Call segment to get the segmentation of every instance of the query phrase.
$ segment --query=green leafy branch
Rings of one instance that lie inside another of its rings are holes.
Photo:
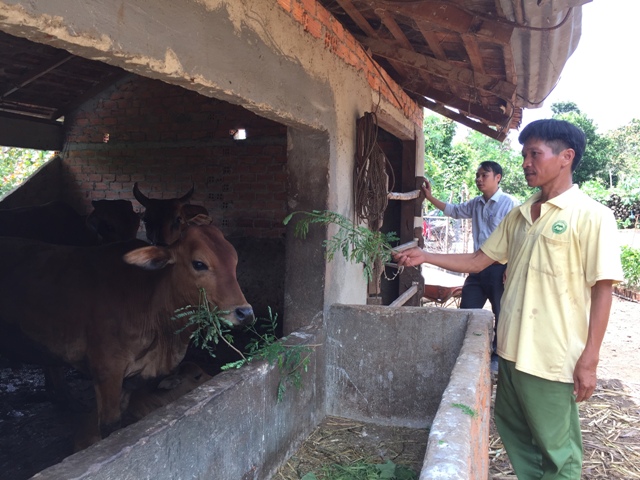
[[[196,306],[188,306],[177,309],[172,319],[175,320],[188,319],[186,324],[175,333],[179,334],[186,330],[193,328],[191,335],[191,339],[196,347],[200,348],[207,351],[211,357],[215,358],[214,347],[221,340],[242,356],[242,353],[233,346],[233,337],[229,332],[234,325],[223,316],[229,312],[220,310],[217,306],[213,305],[208,301],[204,288],[199,288],[199,304]]]
[[[277,396],[278,402],[283,400],[287,387],[291,385],[300,390],[302,384],[302,372],[307,372],[313,346],[305,345],[286,345],[283,341],[287,338],[279,339],[275,333],[277,326],[277,314],[273,313],[269,307],[269,319],[261,319],[264,332],[260,333],[254,325],[246,328],[255,336],[246,346],[246,353],[241,360],[227,364],[221,367],[222,371],[240,367],[254,360],[265,360],[271,365],[277,365],[281,373],[281,379],[278,385]]]
[[[370,282],[373,278],[376,265],[382,265],[392,259],[392,250],[391,243],[398,241],[399,239],[394,232],[385,233],[371,230],[364,226],[356,226],[347,218],[337,213],[330,211],[319,211],[315,210],[311,212],[297,211],[290,214],[282,221],[286,226],[294,215],[303,215],[295,226],[294,236],[305,239],[308,234],[310,225],[315,224],[326,225],[333,224],[338,227],[338,232],[331,238],[323,242],[326,252],[327,259],[331,261],[337,252],[341,252],[346,260],[355,263],[364,263],[364,276]]]
[[[281,379],[278,385],[277,398],[279,403],[283,399],[287,386],[292,385],[299,389],[302,384],[302,373],[307,371],[313,346],[301,345],[285,345],[283,341],[276,336],[277,320],[277,314],[273,313],[269,307],[269,318],[257,320],[262,324],[263,333],[259,332],[255,324],[245,328],[253,337],[247,345],[245,354],[233,346],[233,337],[230,332],[232,324],[222,316],[228,312],[219,309],[208,301],[205,290],[200,288],[199,303],[196,307],[191,305],[176,310],[172,318],[176,320],[187,319],[187,323],[175,333],[181,333],[186,330],[192,329],[191,338],[195,346],[207,351],[209,355],[215,358],[215,345],[222,341],[235,351],[242,359],[223,365],[220,370],[227,370],[240,367],[254,360],[266,359],[271,365],[277,364],[281,374]]]
[[[625,283],[625,284],[631,288],[636,288],[640,287],[640,249],[633,248],[629,246],[625,245],[621,247],[621,259]]]

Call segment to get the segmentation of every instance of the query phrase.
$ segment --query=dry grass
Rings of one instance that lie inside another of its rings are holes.
[[[327,417],[310,436],[299,449],[280,469],[273,480],[298,480],[308,472],[319,472],[322,468],[332,464],[349,465],[359,462],[370,463],[383,463],[387,460],[419,472],[426,449],[428,430],[380,426],[337,417]],[[637,399],[617,380],[601,381],[590,400],[579,405],[584,448],[583,480],[640,480],[640,406],[636,403]],[[492,420],[489,446],[490,480],[517,480]],[[493,400],[491,414],[493,418]]]
[[[385,463],[388,459],[397,465],[406,467],[416,472],[420,471],[425,453],[429,430],[398,427],[387,427],[373,424],[358,422],[344,418],[326,417],[300,448],[279,470],[272,480],[298,480],[307,473],[320,471],[322,467],[337,464],[348,466],[358,462],[371,463]]]
[[[580,416],[584,447],[583,480],[629,480],[640,479],[640,406],[634,402],[634,398],[618,380],[600,382],[590,401],[580,404]],[[517,479],[492,421],[489,452],[490,460],[490,479],[495,480]]]

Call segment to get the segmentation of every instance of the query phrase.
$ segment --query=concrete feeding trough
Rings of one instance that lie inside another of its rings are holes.
[[[289,387],[279,403],[276,394],[281,375],[277,366],[262,362],[252,363],[238,370],[225,372],[180,399],[94,445],[35,475],[36,479],[168,479],[193,478],[230,480],[271,478],[278,469],[298,448],[327,415],[382,425],[431,429],[420,479],[486,479],[488,475],[488,445],[491,386],[489,364],[489,353],[492,331],[492,315],[489,311],[428,308],[334,305],[328,311],[323,325],[317,322],[287,336],[286,344],[312,346],[311,364],[303,375],[301,389]]]

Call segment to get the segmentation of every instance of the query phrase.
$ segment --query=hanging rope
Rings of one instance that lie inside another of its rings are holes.
[[[358,221],[365,221],[371,231],[378,231],[382,225],[383,218],[388,202],[388,191],[393,189],[394,182],[392,169],[387,158],[377,142],[378,127],[375,113],[366,112],[363,117],[356,121],[356,156],[354,180],[355,212]],[[391,175],[391,185],[389,185],[389,177],[387,170]]]
[[[393,189],[394,181],[392,168],[386,156],[377,142],[378,128],[377,119],[375,113],[366,112],[363,117],[356,121],[356,157],[354,179],[355,213],[358,221],[366,221],[369,229],[378,232],[382,225],[384,215],[388,202],[388,192]],[[376,295],[380,294],[379,278],[384,271],[384,266],[379,258],[373,266],[373,281]],[[388,171],[391,175],[391,186],[389,176]]]

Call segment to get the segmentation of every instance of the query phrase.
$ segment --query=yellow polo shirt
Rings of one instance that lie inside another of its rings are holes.
[[[615,217],[607,207],[591,199],[574,185],[571,189],[541,205],[541,216],[533,223],[531,217],[531,206],[541,196],[538,192],[522,205],[512,209],[480,249],[491,258],[502,263],[508,262],[507,276],[497,331],[497,354],[503,358],[516,363],[516,369],[548,380],[572,383],[575,365],[585,346],[587,337],[592,286],[599,280],[623,281],[623,276]]]

